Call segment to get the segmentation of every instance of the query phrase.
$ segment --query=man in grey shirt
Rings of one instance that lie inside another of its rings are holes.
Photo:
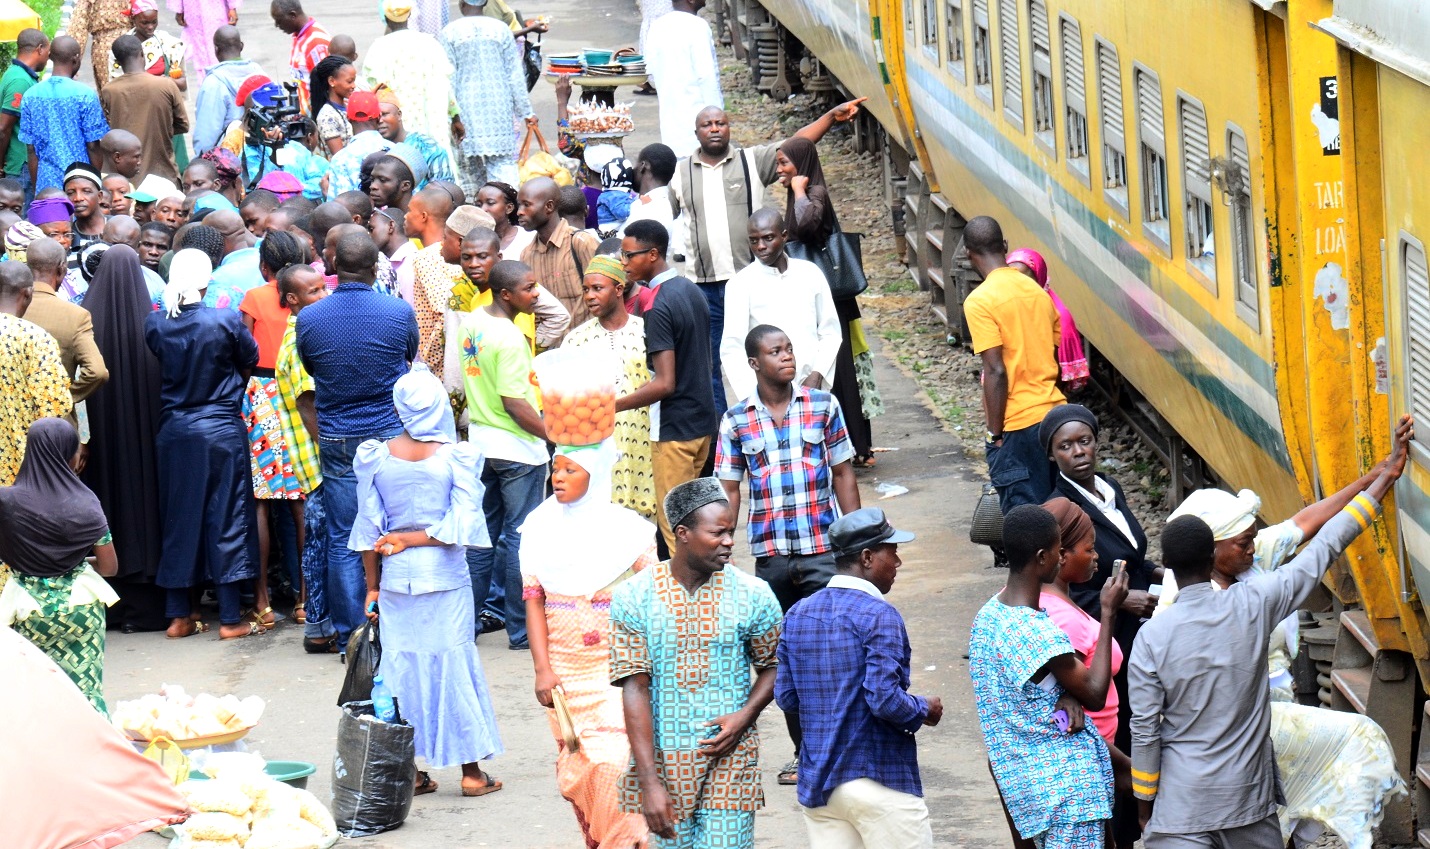
[[[1280,849],[1284,846],[1275,810],[1281,797],[1271,743],[1267,653],[1271,631],[1307,599],[1331,562],[1374,520],[1380,501],[1403,472],[1413,427],[1408,415],[1397,425],[1392,453],[1370,487],[1327,523],[1302,552],[1278,571],[1256,575],[1217,593],[1210,582],[1215,545],[1210,527],[1197,516],[1182,516],[1168,523],[1162,538],[1164,565],[1173,570],[1181,590],[1175,604],[1146,624],[1139,633],[1130,658],[1129,690],[1132,712],[1132,777],[1147,849],[1191,849],[1197,848]]]

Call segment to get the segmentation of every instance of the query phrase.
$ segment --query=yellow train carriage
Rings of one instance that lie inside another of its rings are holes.
[[[1256,27],[1251,6],[1231,1],[1203,4],[1202,19],[1216,41],[1166,38],[1166,10],[1154,4],[1050,3],[1034,0],[913,0],[918,24],[903,49],[912,107],[943,195],[962,215],[990,214],[1002,221],[1011,244],[1035,247],[1049,260],[1053,285],[1078,318],[1082,333],[1226,481],[1259,487],[1271,515],[1288,513],[1303,503],[1292,458],[1282,432],[1266,251],[1264,200],[1260,195],[1261,140]],[[1233,169],[1240,178],[1229,191],[1216,185]]]

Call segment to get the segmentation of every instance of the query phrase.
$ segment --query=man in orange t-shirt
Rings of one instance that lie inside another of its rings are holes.
[[[1057,384],[1060,374],[1056,351],[1060,333],[1059,316],[1048,294],[1032,279],[1006,266],[1007,245],[999,224],[990,217],[977,217],[966,224],[964,238],[970,261],[984,279],[963,303],[964,315],[972,336],[973,350],[981,356],[983,368],[983,400],[987,425],[985,450],[991,482],[997,488],[1003,512],[1023,504],[1041,504],[1053,490],[1049,458],[1038,438],[1038,427],[1048,410],[1067,402]]]

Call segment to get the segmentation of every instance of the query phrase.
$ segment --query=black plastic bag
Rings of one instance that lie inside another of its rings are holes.
[[[342,705],[333,769],[331,809],[340,835],[351,838],[370,836],[397,828],[404,822],[411,808],[416,778],[414,731],[409,724],[376,721],[370,699]]]
[[[370,700],[374,677],[378,671],[381,654],[381,647],[378,623],[369,620],[352,632],[347,645],[345,677],[336,704],[341,707],[350,703]]]

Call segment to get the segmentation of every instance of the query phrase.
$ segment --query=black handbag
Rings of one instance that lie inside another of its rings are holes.
[[[998,492],[992,484],[985,484],[976,504],[970,527],[969,536],[971,543],[998,548],[1002,546],[1003,513]]]
[[[868,288],[868,281],[862,266],[861,234],[836,230],[829,237],[823,248],[813,249],[802,242],[788,242],[786,249],[789,256],[813,262],[823,272],[834,300],[847,300],[863,293]]]

